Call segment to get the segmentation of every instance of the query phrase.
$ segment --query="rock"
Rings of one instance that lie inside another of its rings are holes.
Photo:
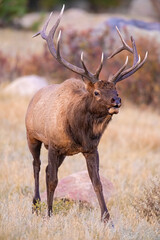
[[[130,9],[128,10],[129,14],[135,17],[136,16],[141,16],[145,17],[149,18],[148,17],[152,18],[156,20],[157,18],[157,21],[159,17],[159,13],[154,4],[154,1],[150,0],[132,0],[130,5]]]
[[[44,14],[33,12],[35,13],[29,13],[24,15],[23,17],[19,18],[15,18],[13,21],[16,26],[26,29],[30,29],[35,28],[39,25],[40,25],[44,18]]]
[[[66,199],[76,201],[80,201],[86,203],[87,203],[92,206],[98,205],[98,201],[92,185],[87,171],[81,171],[68,176],[60,180],[57,187],[55,191],[54,198],[59,199]],[[101,175],[101,180],[103,188],[104,197],[106,202],[108,201],[115,191],[113,185],[109,180],[102,176]],[[41,195],[41,199],[42,201],[46,200],[46,192]]]
[[[92,38],[94,35],[95,39],[98,37],[103,37],[104,45],[104,49],[108,50],[112,49],[111,53],[113,51],[112,46],[113,48],[113,41],[114,43],[114,47],[119,47],[120,41],[115,27],[116,25],[119,29],[122,35],[125,39],[126,40],[130,41],[130,35],[134,36],[135,39],[141,38],[151,39],[155,38],[158,43],[160,43],[160,23],[158,22],[147,22],[140,20],[123,18],[119,17],[111,17],[92,30]],[[110,29],[110,34],[106,35],[106,29]],[[109,54],[107,50],[107,54],[111,55]]]
[[[24,76],[19,78],[15,80],[11,83],[4,89],[4,93],[14,95],[18,95],[16,94],[23,96],[30,96],[34,94],[40,89],[48,85],[47,81],[42,77],[40,77],[35,75],[31,75],[29,76]]]
[[[131,19],[127,19],[115,17],[111,18],[110,18],[106,21],[106,25],[109,25],[110,28],[114,29],[116,25],[118,28],[122,27],[131,26],[141,29],[149,31],[159,31],[160,33],[160,23],[158,22],[146,22],[141,20]]]

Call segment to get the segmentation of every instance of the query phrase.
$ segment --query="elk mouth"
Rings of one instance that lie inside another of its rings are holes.
[[[120,105],[116,104],[118,105],[113,106],[108,109],[109,114],[118,114],[119,112]]]

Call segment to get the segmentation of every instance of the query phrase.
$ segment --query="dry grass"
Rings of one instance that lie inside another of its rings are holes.
[[[79,240],[83,239],[91,240],[95,239],[99,240],[138,239],[143,240],[160,239],[159,227],[157,218],[153,215],[149,222],[145,216],[139,215],[133,205],[136,196],[143,192],[141,189],[147,180],[156,176],[160,173],[159,157],[160,149],[160,116],[152,110],[148,109],[144,110],[135,107],[125,102],[119,114],[114,117],[103,137],[99,146],[100,158],[100,167],[101,173],[112,181],[116,189],[116,193],[108,203],[108,207],[115,225],[114,230],[100,222],[100,213],[99,208],[91,210],[85,208],[80,210],[78,204],[73,205],[67,214],[63,214],[63,208],[59,210],[57,214],[50,219],[43,215],[36,216],[31,214],[31,207],[33,187],[32,159],[27,147],[24,123],[24,117],[29,99],[23,99],[0,96],[0,159],[1,163],[0,172],[0,239],[34,239]],[[85,162],[81,155],[77,155],[66,159],[59,171],[59,178],[64,177],[74,172],[86,169]],[[42,168],[40,178],[40,186],[41,192],[45,191],[45,167],[47,163],[47,151],[43,149],[42,154]]]
[[[160,180],[157,176],[156,178],[152,179],[149,181],[147,183],[143,188],[141,192],[138,196],[135,197],[135,201],[133,201],[133,205],[138,213],[143,217],[147,218],[148,221],[153,220],[151,219],[156,218],[157,221],[160,225]]]

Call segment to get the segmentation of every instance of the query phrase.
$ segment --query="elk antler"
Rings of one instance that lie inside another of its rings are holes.
[[[116,26],[116,29],[119,35],[122,42],[123,46],[114,51],[108,58],[109,59],[111,58],[117,54],[124,50],[126,50],[132,53],[134,58],[132,67],[129,68],[125,70],[126,67],[128,62],[128,55],[125,62],[125,63],[116,74],[109,78],[108,82],[114,82],[115,84],[120,81],[130,76],[134,73],[140,68],[142,67],[142,66],[145,62],[147,58],[148,54],[148,52],[146,52],[145,56],[142,62],[139,54],[139,57],[138,55],[136,45],[134,40],[132,36],[131,37],[132,48],[130,48],[124,40],[118,28]]]
[[[84,63],[83,56],[83,52],[81,55],[81,61],[83,68],[78,67],[68,62],[63,58],[62,57],[60,51],[60,46],[61,30],[59,33],[57,40],[57,48],[54,46],[53,41],[54,35],[62,17],[65,5],[63,5],[59,16],[56,22],[52,28],[51,29],[48,35],[46,35],[46,31],[47,27],[52,15],[52,12],[50,15],[48,19],[44,25],[42,31],[39,32],[34,35],[33,37],[35,37],[39,35],[41,35],[42,38],[46,40],[48,47],[52,55],[56,58],[58,62],[62,64],[69,69],[74,72],[81,75],[81,76],[86,78],[93,83],[97,82],[99,77],[100,72],[102,68],[104,60],[104,55],[102,52],[101,61],[101,62],[98,68],[97,69],[95,74],[90,73],[87,69]]]

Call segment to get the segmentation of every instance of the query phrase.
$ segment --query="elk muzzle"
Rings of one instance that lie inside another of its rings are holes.
[[[121,98],[117,97],[113,97],[111,100],[111,106],[108,111],[110,115],[111,114],[117,114],[119,111],[119,109],[121,105]]]

